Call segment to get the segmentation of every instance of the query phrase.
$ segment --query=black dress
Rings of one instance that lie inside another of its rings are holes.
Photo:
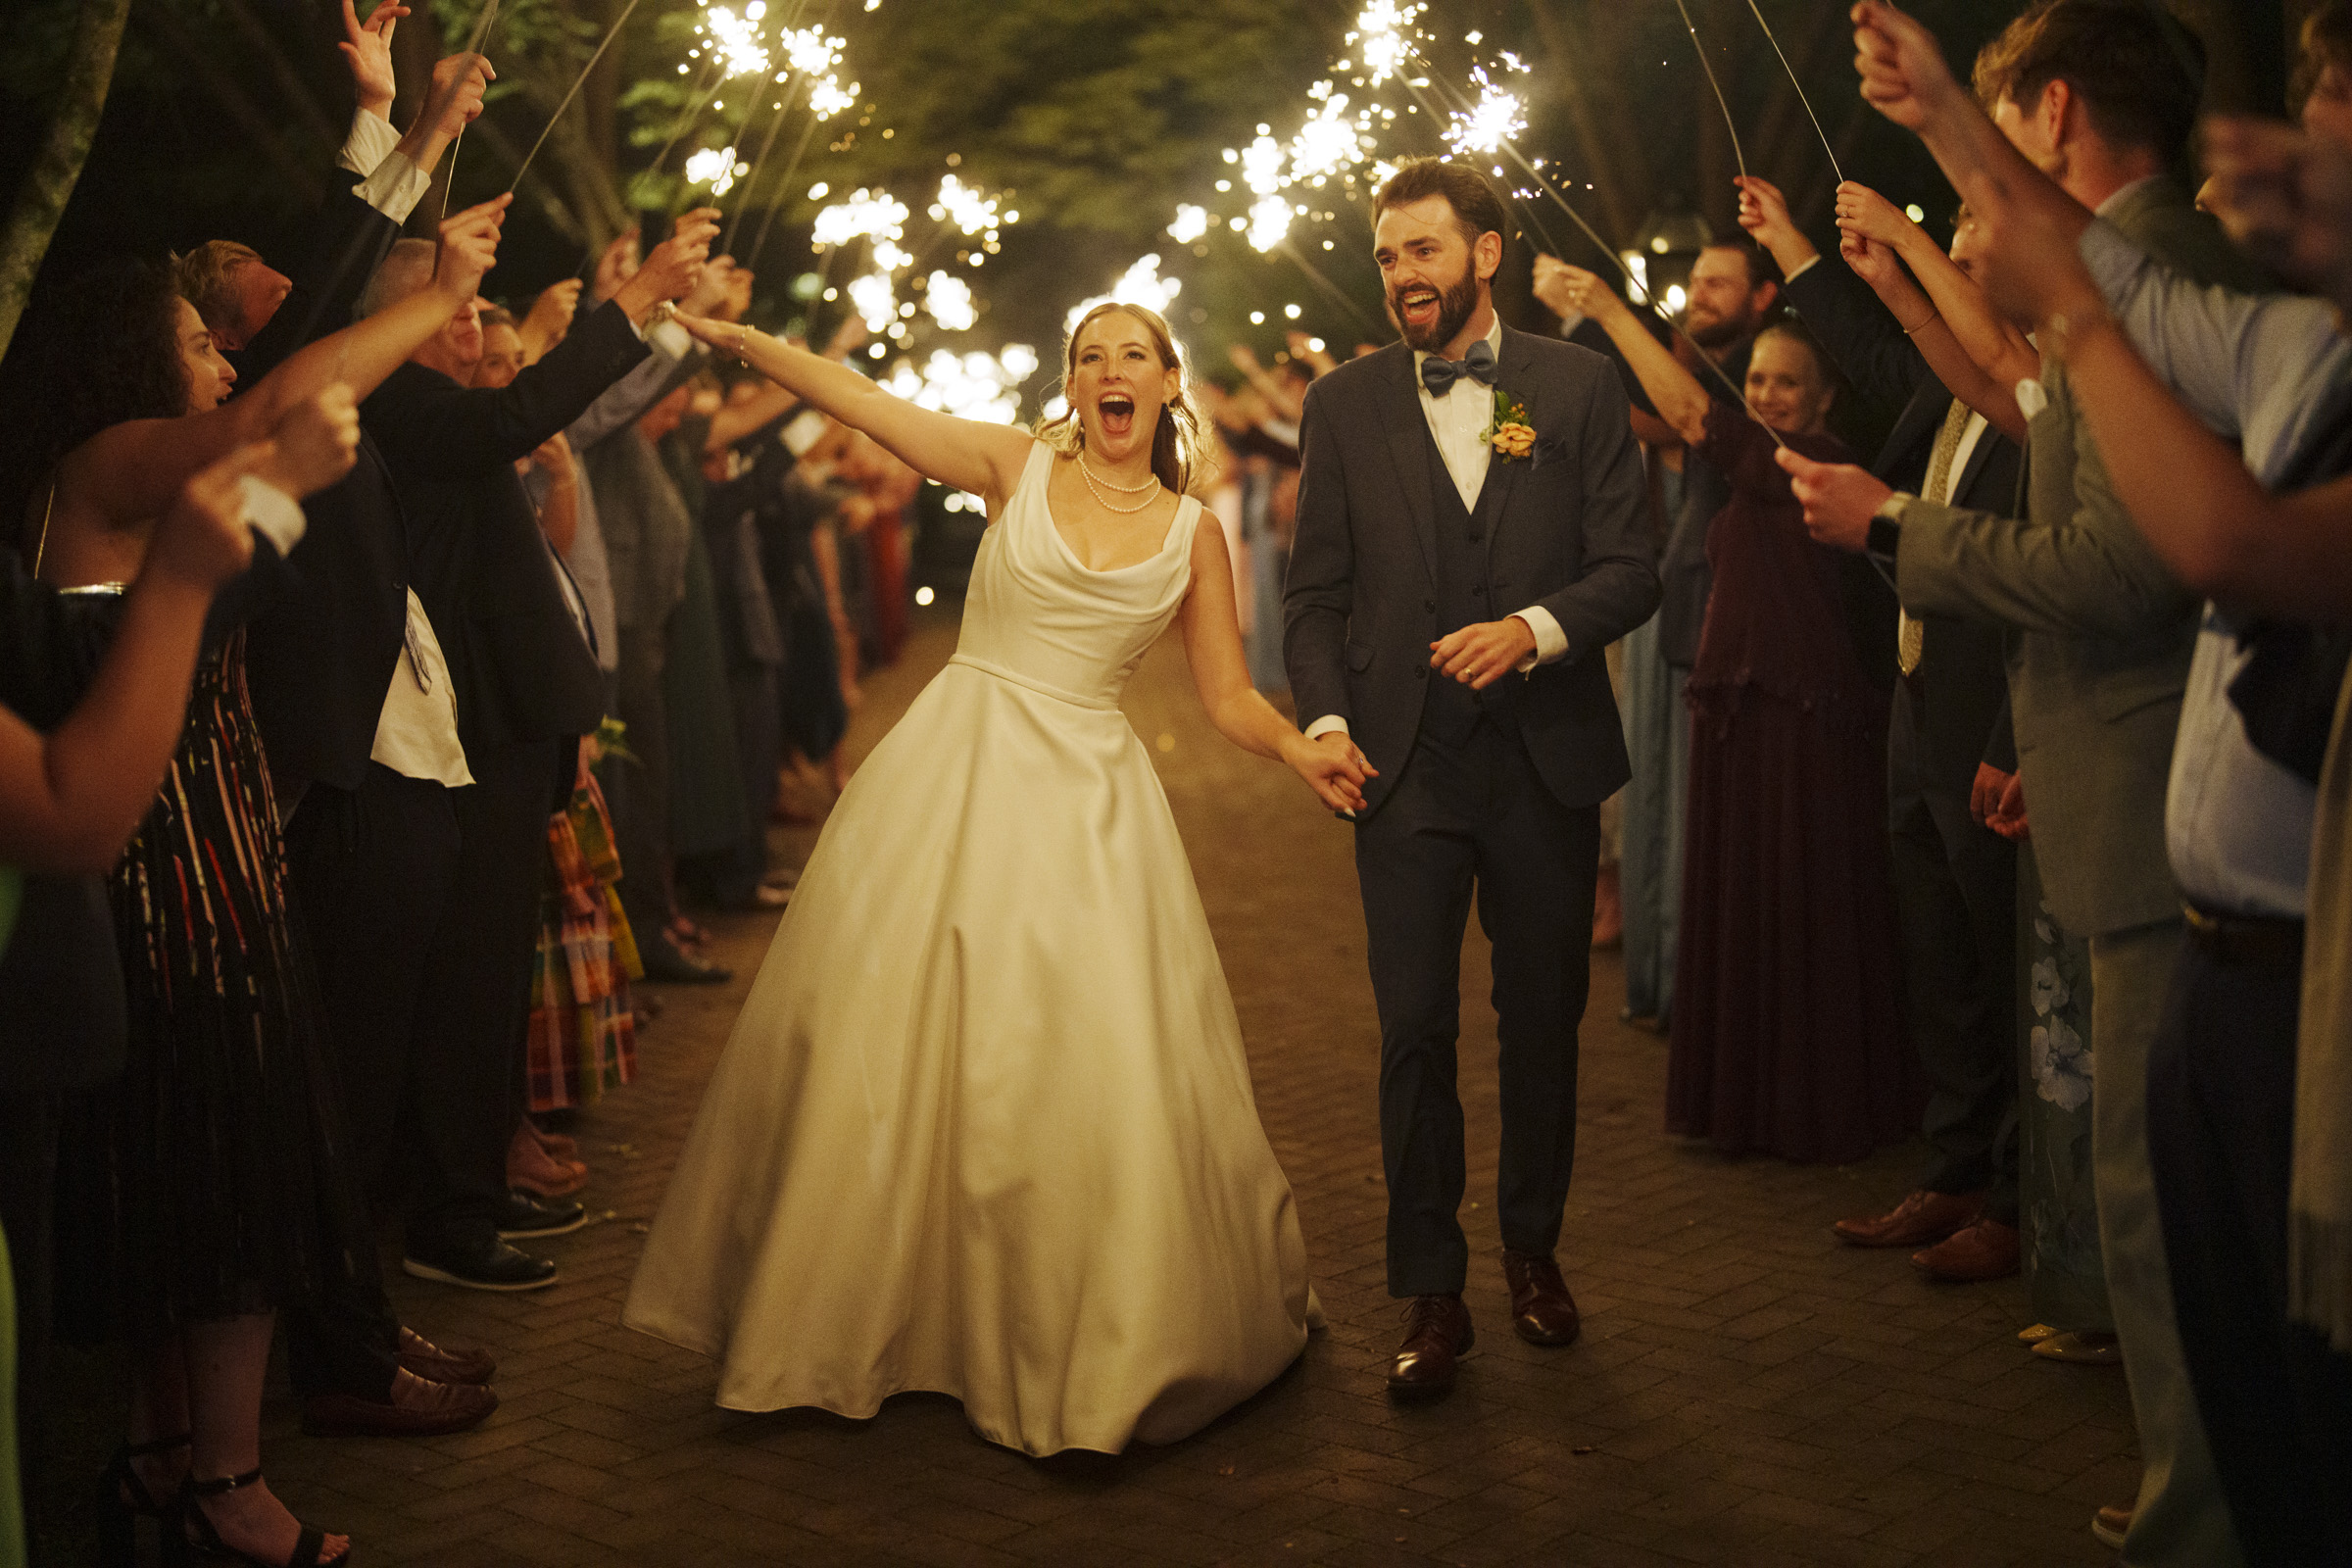
[[[1885,781],[1886,704],[1857,649],[1849,577],[1858,563],[1811,540],[1769,434],[1739,409],[1713,406],[1700,451],[1730,479],[1732,498],[1707,530],[1713,584],[1688,696],[1692,721],[1678,971],[1669,1058],[1668,1130],[1709,1140],[1728,1152],[1763,1152],[1801,1161],[1846,1162],[1916,1132],[1925,1090],[1902,1027]],[[1820,461],[1847,461],[1835,440],[1792,441]],[[1873,613],[1890,653],[1895,616],[1890,598]]]
[[[126,1331],[146,1338],[197,1321],[263,1312],[310,1298],[360,1268],[350,1239],[365,1236],[339,1151],[318,1004],[290,932],[284,856],[266,760],[248,698],[241,629],[199,663],[184,732],[156,802],[108,881],[118,947],[126,978],[129,1025],[126,1066],[119,1083],[76,1099],[61,1181],[61,1245],[72,1302],[59,1321],[84,1335]]]

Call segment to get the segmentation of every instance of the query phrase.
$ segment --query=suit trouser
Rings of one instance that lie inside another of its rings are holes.
[[[2141,1483],[2122,1560],[2132,1568],[2230,1568],[2244,1561],[2229,1514],[2180,1346],[2149,1152],[2147,1093],[2150,1061],[2183,928],[2177,918],[2092,938],[2093,1163],[2102,1255],[2120,1347],[2131,1389],[2143,1465]]]
[[[409,1083],[416,1127],[428,1130],[407,1228],[412,1256],[476,1249],[495,1239],[497,1209],[506,1198],[505,1155],[524,1106],[524,1047],[550,815],[557,802],[559,753],[576,759],[576,743],[537,741],[470,749],[467,761],[475,783],[450,792],[459,831],[460,855],[433,933],[426,985],[417,1002],[414,1030],[416,1070]]]
[[[1556,1245],[1572,1171],[1576,1131],[1577,1033],[1586,1003],[1598,839],[1597,808],[1562,807],[1544,783],[1515,729],[1483,718],[1458,745],[1422,733],[1389,797],[1356,831],[1356,852],[1374,994],[1381,1022],[1380,1116],[1389,1203],[1387,1251],[1389,1292],[1396,1298],[1460,1292],[1466,1278],[1469,1248],[1457,1216],[1465,1181],[1463,1118],[1456,1087],[1460,949],[1474,892],[1482,927],[1493,946],[1494,1001],[1498,1016],[1501,1138],[1496,1207],[1505,1248],[1549,1255]]]
[[[2301,972],[2300,953],[2282,945],[2267,953],[2230,954],[2192,935],[2183,946],[2152,1059],[2148,1090],[2149,1139],[2182,1348],[2216,1466],[2246,1559],[2260,1568],[2345,1568],[2352,1563],[2352,1358],[2336,1353],[2310,1327],[2289,1321],[2286,1310],[2288,1225]]]
[[[608,761],[600,776],[608,799],[622,874],[618,889],[625,914],[640,945],[651,944],[666,930],[670,920],[669,765],[664,682],[666,630],[660,624],[650,627],[621,627],[613,710],[625,728],[621,743],[630,757]]]
[[[1634,772],[1623,793],[1621,869],[1627,1011],[1633,1015],[1670,1019],[1678,941],[1690,748],[1690,716],[1684,694],[1689,672],[1667,664],[1658,652],[1657,622],[1654,616],[1624,639],[1624,725]]]
[[[1984,1213],[2003,1224],[2016,1225],[2019,1213],[2018,1056],[2016,1011],[2016,851],[2008,841],[1973,821],[1966,798],[1917,785],[1911,760],[1898,758],[1890,770],[1889,821],[1891,863],[1903,948],[1908,1031],[1932,1088],[1922,1123],[1931,1153],[1919,1186],[1942,1194],[1986,1193]]]
[[[1,1370],[13,1376],[16,1399],[0,1406],[0,1421],[14,1423],[17,1462],[29,1484],[32,1455],[46,1433],[48,1353],[52,1338],[55,1280],[55,1181],[65,1102],[61,1092],[14,1089],[0,1099],[0,1231],[8,1242],[6,1262],[15,1301],[15,1344],[4,1350],[10,1364]],[[27,1484],[22,1496],[34,1494]]]
[[[327,1051],[352,1159],[352,1184],[365,1194],[378,1187],[404,1133],[431,1149],[433,1128],[402,1125],[403,1108],[414,1103],[422,1055],[415,1032],[419,1000],[433,983],[430,941],[457,868],[461,844],[451,791],[435,781],[409,778],[371,761],[358,791],[310,784],[285,830],[295,904],[319,983]],[[300,1394],[348,1394],[376,1401],[387,1397],[397,1369],[397,1318],[382,1289],[372,1238],[361,1237],[353,1250],[359,1268],[334,1278],[325,1294],[286,1313],[289,1373]]]

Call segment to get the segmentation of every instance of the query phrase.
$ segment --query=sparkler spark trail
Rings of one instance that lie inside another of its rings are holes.
[[[536,139],[517,168],[513,181],[507,189],[510,195],[518,187],[523,174],[545,143],[554,126],[579,92],[581,87],[635,10],[641,0],[629,0],[628,5],[607,32],[547,122]]]
[[[1730,134],[1740,175],[1744,179],[1747,175],[1743,155],[1733,117],[1704,48],[1691,22],[1685,0],[1675,0],[1708,81],[1717,99]]]
[[[1842,185],[1843,177],[1834,150],[1824,128],[1791,66],[1755,0],[1748,0],[1751,11],[1773,46],[1822,142],[1837,178]]]

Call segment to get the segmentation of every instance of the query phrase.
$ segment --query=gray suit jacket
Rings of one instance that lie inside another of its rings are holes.
[[[1607,645],[1645,621],[1659,604],[1654,538],[1646,517],[1644,478],[1622,386],[1608,361],[1590,350],[1503,328],[1496,385],[1522,402],[1539,439],[1531,459],[1493,461],[1485,484],[1500,488],[1491,505],[1487,572],[1498,606],[1543,606],[1569,641],[1567,657],[1530,672],[1515,704],[1521,732],[1541,775],[1564,806],[1595,806],[1628,780],[1630,768],[1602,654]],[[1300,723],[1339,714],[1380,774],[1365,789],[1368,810],[1377,810],[1412,751],[1430,679],[1429,647],[1439,636],[1432,448],[1409,347],[1400,342],[1331,371],[1310,388],[1301,419],[1301,484],[1285,598],[1285,655]]]
[[[2176,916],[2181,906],[2164,845],[2164,805],[2172,749],[2199,616],[2199,601],[2164,568],[2114,494],[2106,467],[2056,361],[2044,359],[2042,380],[2050,401],[2029,422],[2029,519],[1913,502],[1903,508],[1897,569],[1900,598],[1912,612],[1993,620],[2009,628],[2008,664],[2018,760],[2046,897],[2059,921],[2080,936],[2103,935]],[[2255,290],[2262,286],[2253,270],[2178,184],[2164,177],[2131,192],[2106,217],[2115,226],[2180,274]]]

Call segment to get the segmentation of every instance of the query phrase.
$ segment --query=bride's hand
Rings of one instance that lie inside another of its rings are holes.
[[[1346,733],[1334,730],[1312,741],[1298,734],[1286,746],[1284,760],[1302,777],[1328,808],[1348,816],[1365,808],[1362,786],[1365,780],[1378,774]]]
[[[697,339],[712,347],[732,352],[750,330],[739,323],[727,322],[690,313],[681,308],[673,308],[669,317]]]

